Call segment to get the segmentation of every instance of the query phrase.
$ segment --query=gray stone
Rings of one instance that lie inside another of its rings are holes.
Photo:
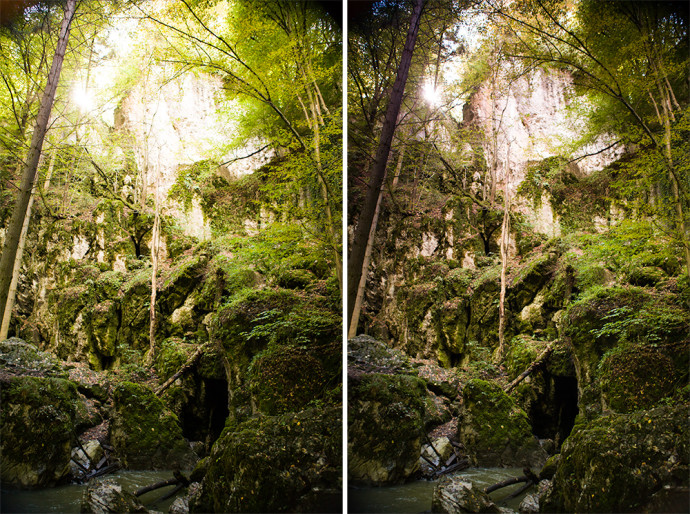
[[[472,483],[465,480],[457,476],[443,476],[436,485],[434,489],[432,501],[432,512],[437,513],[453,514],[468,513],[497,513],[501,511],[485,492],[474,487]]]
[[[133,494],[127,491],[123,490],[121,486],[111,479],[106,479],[101,481],[95,481],[89,484],[82,497],[81,512],[86,513],[100,514],[129,512],[130,513],[148,513],[147,509],[141,504]]]

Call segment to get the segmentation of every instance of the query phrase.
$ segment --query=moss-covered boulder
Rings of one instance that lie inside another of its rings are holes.
[[[662,407],[646,411],[639,411],[629,414],[613,414],[601,417],[589,423],[577,425],[570,437],[564,443],[558,468],[553,480],[553,488],[541,511],[554,512],[647,512],[646,506],[653,494],[662,490],[687,489],[689,480],[690,442],[690,429],[688,423],[689,404],[671,407]],[[687,512],[689,506],[686,492],[684,510],[668,510],[663,508],[652,512]]]
[[[13,337],[0,342],[0,368],[5,368],[21,372],[31,371],[44,373],[57,378],[67,378],[68,374],[61,365],[59,361],[51,353],[40,351],[33,345],[15,337]]]
[[[92,307],[88,317],[89,333],[89,338],[92,354],[90,361],[92,365],[95,369],[102,369],[102,357],[106,357],[111,358],[115,356],[117,351],[118,333],[120,322],[119,307],[117,303],[111,300],[107,300]]]
[[[151,389],[143,385],[127,382],[122,382],[113,388],[113,410],[110,426],[110,436],[111,442],[124,466],[130,469],[152,469],[191,468],[197,458],[182,435],[182,431],[177,416],[168,410]]]
[[[151,268],[146,268],[134,274],[122,287],[123,293],[120,300],[121,312],[121,327],[119,333],[119,342],[136,349],[143,350],[148,348],[149,340],[151,282]]]
[[[478,466],[521,466],[525,464],[537,467],[542,465],[548,457],[532,433],[527,415],[498,385],[484,380],[472,379],[463,388],[463,404],[458,425],[458,437],[467,449],[471,460]]]
[[[349,479],[354,482],[380,485],[401,482],[410,477],[419,470],[419,459],[421,452],[421,439],[424,433],[426,386],[425,381],[413,375],[388,375],[376,373],[354,376],[350,373],[348,417],[348,437]]]
[[[2,484],[27,488],[53,486],[65,478],[70,470],[70,462],[77,397],[76,385],[64,379],[22,376],[0,382],[0,452],[2,456],[0,463]]]
[[[272,415],[301,410],[311,401],[320,398],[324,392],[329,378],[321,362],[316,358],[303,349],[291,347],[280,347],[275,350],[258,355],[252,362],[248,375],[249,390],[252,394],[253,404],[263,413]]]
[[[670,395],[681,378],[681,372],[677,371],[670,356],[658,348],[649,347],[644,345],[625,345],[605,355],[599,366],[599,377],[603,403],[610,409],[614,411],[624,413],[646,408],[651,408],[660,400]]]
[[[293,414],[255,418],[235,426],[228,426],[214,446],[211,455],[207,458],[208,467],[199,491],[190,501],[190,512],[340,512],[342,491],[341,472],[341,411],[339,407],[323,409],[312,409]]]

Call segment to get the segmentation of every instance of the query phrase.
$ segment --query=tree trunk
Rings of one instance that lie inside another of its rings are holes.
[[[358,219],[349,259],[348,270],[348,327],[352,318],[357,291],[361,278],[366,272],[363,267],[367,243],[372,225],[380,191],[382,187],[386,167],[406,83],[419,28],[420,18],[426,0],[415,0],[414,6],[406,41],[402,54],[396,78],[384,120],[375,159],[371,169],[367,193],[362,210]]]
[[[149,366],[153,364],[155,356],[155,335],[157,322],[155,308],[156,310],[157,282],[157,275],[159,260],[160,234],[160,204],[159,200],[160,170],[158,166],[156,170],[156,189],[154,197],[155,209],[154,222],[152,232],[151,249],[152,271],[151,287],[150,310],[150,326],[149,335],[150,343],[149,350],[146,361]]]
[[[34,190],[28,204],[15,259],[10,287],[5,307],[4,313],[1,319],[0,332],[0,342],[8,337],[9,326],[16,297],[17,287],[28,230],[34,198],[35,190],[35,183]],[[44,190],[48,188],[51,179],[55,161],[57,146],[53,148],[44,186]]]
[[[48,77],[46,88],[43,94],[31,143],[23,171],[19,193],[7,231],[7,235],[0,261],[0,313],[4,314],[7,303],[12,276],[20,239],[38,169],[38,163],[47,129],[69,37],[70,27],[76,8],[76,0],[67,0],[65,11],[53,60]]]
[[[509,182],[510,176],[509,153],[509,146],[508,148],[505,167],[506,171],[504,178],[504,213],[502,225],[500,255],[501,253],[501,276],[499,306],[499,344],[495,362],[499,363],[503,361],[505,354],[505,304],[507,273],[507,269],[509,254],[510,226],[510,209]]]

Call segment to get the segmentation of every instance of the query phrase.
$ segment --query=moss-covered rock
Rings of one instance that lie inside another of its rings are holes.
[[[587,424],[579,425],[563,445],[560,462],[553,480],[553,489],[542,511],[553,512],[615,512],[646,511],[645,507],[653,493],[666,487],[671,488],[688,486],[690,451],[690,436],[688,422],[688,403],[671,407],[664,407],[627,414],[613,414],[601,417]],[[672,512],[688,511],[688,498],[686,494],[684,509]]]
[[[302,349],[291,347],[280,347],[275,350],[258,355],[252,362],[248,376],[249,389],[252,394],[253,402],[261,412],[272,415],[302,410],[309,402],[321,398],[325,390],[328,378],[325,369],[319,360]]]
[[[119,342],[135,349],[142,350],[147,349],[149,344],[150,305],[151,287],[151,268],[146,268],[134,274],[123,286],[123,294],[120,300],[121,314],[121,327],[119,333]]]
[[[379,485],[401,482],[413,475],[419,469],[419,458],[421,451],[421,438],[424,432],[426,388],[425,382],[420,378],[409,375],[388,375],[372,373],[357,377],[350,377],[348,416],[348,425],[349,479],[355,482]]]
[[[625,345],[605,355],[599,365],[599,378],[603,401],[611,410],[624,413],[645,408],[651,408],[661,399],[671,394],[680,377],[676,372],[672,359],[660,349],[638,345]]]
[[[129,382],[122,382],[113,388],[113,410],[110,426],[110,439],[124,466],[131,469],[152,469],[191,468],[194,464],[196,457],[183,437],[177,416],[165,408],[161,400],[156,397],[152,390],[145,386]]]
[[[183,304],[191,292],[200,282],[200,280],[204,274],[207,263],[207,259],[202,258],[202,256],[194,256],[183,261],[172,269],[160,288],[160,301],[162,312],[171,313]]]
[[[341,508],[342,483],[341,478],[341,411],[339,407],[323,409],[312,409],[293,414],[256,418],[235,426],[228,426],[214,446],[208,461],[208,467],[199,492],[190,500],[190,512],[339,512]]]
[[[13,377],[9,381],[0,383],[0,438],[2,458],[0,462],[2,484],[28,488],[53,486],[65,478],[69,473],[77,397],[76,385],[66,380],[53,378],[24,377]]]
[[[90,310],[88,318],[90,344],[93,355],[90,360],[94,369],[102,370],[100,357],[115,357],[117,349],[119,325],[120,325],[119,307],[117,303],[111,300],[107,300],[93,306]]]
[[[528,417],[498,385],[479,379],[469,380],[463,390],[463,404],[458,425],[459,440],[465,445],[473,462],[480,466],[520,466],[527,463],[531,466],[540,466],[546,460],[547,456],[532,433]]]
[[[0,342],[0,368],[7,368],[22,372],[29,371],[38,371],[47,374],[56,378],[67,378],[68,374],[63,368],[58,360],[51,353],[40,351],[33,345],[18,338],[13,337]]]

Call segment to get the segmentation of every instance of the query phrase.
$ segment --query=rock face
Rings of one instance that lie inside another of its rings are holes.
[[[110,440],[125,467],[131,469],[168,469],[172,468],[191,469],[197,458],[184,438],[177,416],[170,412],[148,387],[130,382],[124,382],[117,385],[113,391],[114,409],[113,419],[110,425]]]
[[[532,433],[528,417],[502,389],[495,384],[474,378],[466,384],[463,390],[463,406],[458,426],[458,439],[463,443],[475,465],[482,466],[521,466],[526,463],[534,467],[540,467],[546,460],[547,456]]]
[[[199,490],[190,501],[190,512],[339,512],[341,508],[341,418],[339,409],[331,408],[256,418],[228,428],[214,446],[211,454],[205,461],[207,469]]]
[[[30,377],[13,377],[9,381],[0,383],[0,452],[2,456],[0,463],[2,484],[28,488],[54,486],[66,477],[70,470],[70,463],[77,398],[77,391],[73,383],[63,379]]]
[[[439,480],[434,489],[432,501],[432,512],[437,513],[451,514],[472,513],[498,513],[502,512],[484,492],[473,487],[472,482],[464,481],[461,477],[455,476],[444,476]]]
[[[553,488],[545,501],[544,510],[552,512],[614,512],[647,511],[647,503],[659,501],[656,512],[688,512],[689,498],[685,493],[683,505],[674,505],[677,496],[683,498],[682,489],[687,487],[690,456],[690,429],[688,425],[688,404],[672,407],[661,407],[648,411],[639,411],[629,414],[613,414],[601,417],[585,425],[578,425],[563,446],[561,460],[553,480]],[[654,492],[666,490],[668,504],[664,508],[663,499],[652,497]]]
[[[382,343],[366,336],[359,336],[348,343],[349,381],[348,441],[349,477],[353,482],[379,485],[402,482],[418,471],[425,420],[425,401],[428,395],[425,381],[414,375],[409,359],[399,350],[392,350]]]
[[[86,489],[82,498],[81,511],[83,513],[101,514],[114,513],[148,513],[149,511],[139,502],[135,496],[127,491],[123,490],[121,486],[111,479],[105,479],[92,481]]]

